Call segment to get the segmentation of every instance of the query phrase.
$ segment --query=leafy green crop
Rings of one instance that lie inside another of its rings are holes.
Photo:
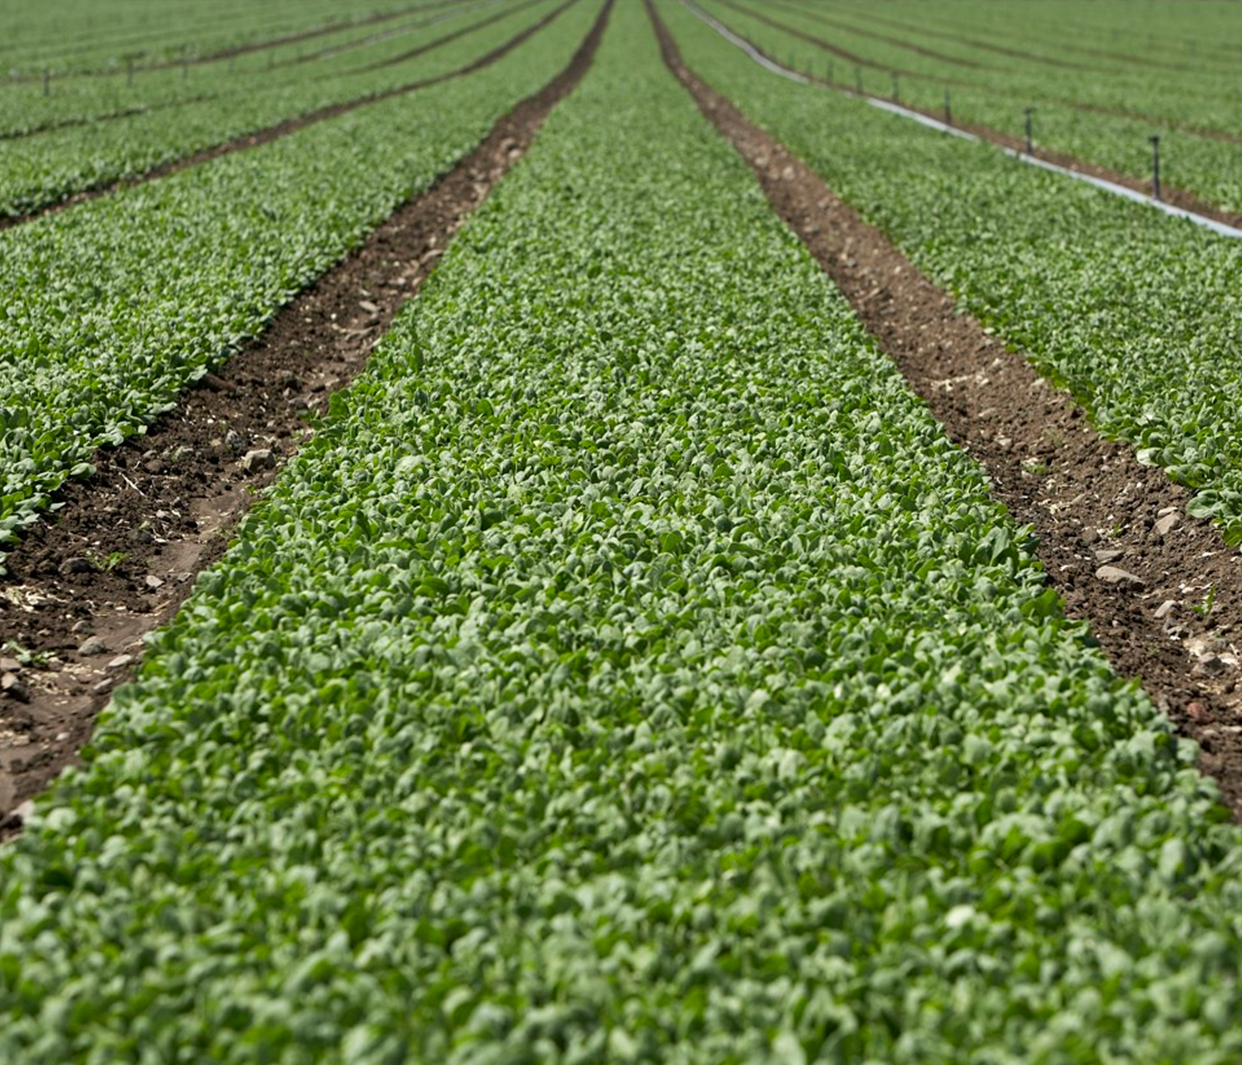
[[[172,405],[183,388],[252,334],[289,298],[345,254],[400,203],[426,186],[468,152],[517,100],[538,90],[566,64],[599,10],[598,2],[571,6],[560,18],[490,67],[407,97],[394,98],[311,126],[259,148],[219,159],[0,234],[0,541],[32,517],[50,492],[87,463],[96,447],[134,433]]]
[[[1165,47],[1126,60],[1110,56],[1119,46],[1099,45],[1085,56],[1066,51],[1064,28],[1056,44],[1026,41],[1023,31],[1050,6],[1043,0],[1006,0],[1000,25],[986,27],[988,0],[929,5],[918,0],[886,4],[883,10],[809,0],[702,0],[705,7],[731,27],[790,64],[824,77],[830,60],[834,79],[886,98],[897,88],[903,102],[941,115],[946,91],[956,123],[978,123],[1023,141],[1026,107],[1035,107],[1034,128],[1037,150],[1065,153],[1140,180],[1151,180],[1151,133],[1162,135],[1163,184],[1183,188],[1228,211],[1242,212],[1242,108],[1235,74],[1239,56],[1202,55],[1189,61]],[[1131,28],[1146,24],[1154,12],[1185,10],[1187,5],[1150,3],[1117,17],[1113,24]],[[1225,7],[1191,15],[1187,26],[1218,32]],[[862,58],[862,68],[797,36],[798,31]],[[954,34],[953,7],[966,25],[956,24],[956,34],[1002,47],[1001,53],[962,43]],[[949,29],[948,42],[936,34]],[[902,72],[895,83],[891,71]]]
[[[81,769],[61,780],[24,836],[0,852],[0,1057],[26,1065],[83,1061],[598,1063],[1232,1061],[1242,1049],[1239,976],[1242,842],[1164,721],[1137,688],[1121,683],[1060,612],[1027,543],[795,239],[776,219],[747,170],[662,69],[640,4],[621,3],[595,69],[455,243],[423,292],[169,627],[153,641],[139,682],[118,692]]]
[[[550,14],[563,0],[542,0],[533,6],[509,4],[500,11],[479,12],[470,7],[449,26],[439,22],[420,30],[413,41],[407,36],[381,40],[361,52],[348,51],[318,62],[267,71],[259,58],[251,60],[247,71],[232,75],[222,68],[206,78],[196,70],[192,93],[180,75],[164,77],[164,84],[181,98],[145,103],[132,115],[110,121],[77,125],[10,142],[0,154],[0,215],[21,215],[89,189],[175,161],[197,152],[325,107],[361,99],[460,69]],[[369,69],[370,65],[397,58],[419,43],[427,44],[476,24],[481,27],[413,59]],[[113,94],[125,98],[124,88],[112,84]],[[499,21],[485,26],[483,20],[497,16]]]
[[[1218,517],[1230,541],[1242,541],[1242,367],[1232,356],[1242,342],[1242,244],[1066,178],[1017,163],[988,146],[963,142],[848,99],[788,82],[764,72],[678,4],[663,7],[685,43],[689,62],[801,157],[979,318],[1079,399],[1100,430],[1137,448],[1140,459],[1163,466],[1174,479],[1199,491],[1194,512]]]

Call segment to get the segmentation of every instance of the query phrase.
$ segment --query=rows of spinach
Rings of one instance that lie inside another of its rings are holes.
[[[46,87],[41,79],[10,82],[0,96],[0,139],[9,140],[40,132],[149,111],[176,107],[202,100],[269,92],[296,82],[336,76],[348,69],[391,58],[472,21],[463,17],[490,9],[492,13],[519,0],[426,0],[421,5],[407,5],[399,18],[354,27],[341,20],[339,31],[305,39],[298,38],[206,61],[199,53],[210,50],[207,39],[195,39],[195,49],[182,52],[187,62],[171,62],[144,67],[144,60],[114,58],[107,74],[52,74]],[[169,20],[170,30],[184,40],[194,36],[194,23],[188,10]],[[246,21],[226,10],[214,16],[215,23],[244,30]],[[313,27],[322,25],[327,13],[308,7],[303,18]],[[117,0],[109,0],[108,17],[114,17],[119,6]]]
[[[1236,141],[1242,134],[1236,89],[1221,89],[1222,77],[1205,73],[1156,72],[1138,66],[1113,71],[1088,64],[1082,69],[1050,67],[1012,57],[957,49],[984,61],[982,69],[962,66],[868,37],[855,38],[837,28],[838,12],[829,26],[784,6],[760,11],[768,18],[852,51],[879,65],[858,67],[745,12],[761,10],[750,2],[740,9],[730,0],[705,0],[705,6],[724,22],[788,64],[872,94],[943,116],[946,98],[951,119],[958,124],[976,123],[1022,142],[1025,138],[1026,108],[1032,108],[1033,143],[1038,151],[1063,153],[1148,183],[1152,176],[1152,134],[1161,136],[1163,186],[1183,189],[1224,210],[1242,213],[1242,154]],[[908,37],[919,48],[931,43],[912,32]],[[904,73],[894,79],[889,66]],[[952,47],[937,40],[936,50]],[[934,23],[934,11],[921,17]]]
[[[187,0],[160,8],[159,19],[153,19],[151,6],[141,0],[58,0],[56,4],[11,6],[0,14],[0,75],[17,80],[9,86],[49,73],[56,77],[103,75],[126,69],[130,59],[140,71],[153,64],[167,63],[232,49],[261,46],[278,39],[333,26],[346,33],[358,23],[379,13],[397,13],[416,5],[420,0],[387,0],[377,6],[373,0],[279,0],[257,5],[241,0]]]
[[[1242,243],[1060,176],[1020,164],[991,148],[945,136],[851,100],[790,83],[766,73],[677,5],[669,9],[696,65],[754,119],[791,147],[968,309],[1080,399],[1101,431],[1134,445],[1143,461],[1159,464],[1181,483],[1200,490],[1192,509],[1218,518],[1232,542],[1242,540],[1242,368],[1233,356],[1242,342]]]
[[[413,305],[171,625],[152,642],[139,682],[118,692],[87,755],[0,858],[0,1057],[12,1061],[465,1062],[1139,1061],[1224,1062],[1242,1051],[1238,973],[1242,848],[1192,758],[1141,692],[1117,680],[1049,593],[1027,543],[768,205],[745,168],[662,69],[640,4],[619,4],[595,69],[456,242]]]
[[[367,49],[363,57],[351,51],[312,65],[299,64],[270,78],[262,70],[232,79],[218,76],[210,83],[201,78],[196,92],[167,106],[152,102],[134,114],[108,121],[69,126],[8,143],[0,157],[0,215],[18,216],[84,191],[127,178],[323,108],[359,100],[457,70],[490,52],[555,9],[564,0],[539,0],[533,5],[508,3],[502,12],[467,12],[448,25],[427,26],[417,33],[418,43],[428,44],[475,25],[481,27],[413,59],[369,69],[370,64],[402,55],[414,46],[408,38],[396,38]],[[482,24],[497,13],[503,17],[487,26]]]
[[[33,518],[48,496],[67,476],[83,472],[95,448],[140,430],[175,402],[181,389],[258,331],[280,306],[356,244],[399,203],[425,187],[467,153],[517,100],[536,91],[566,65],[600,8],[595,3],[577,5],[497,63],[468,76],[318,123],[257,149],[232,155],[0,233],[0,541]]]

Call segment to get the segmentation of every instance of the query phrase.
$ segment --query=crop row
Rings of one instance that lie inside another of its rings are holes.
[[[1238,349],[1242,295],[1242,244],[1057,175],[1019,164],[987,146],[944,136],[833,93],[794,84],[766,73],[678,4],[663,4],[692,66],[821,174],[829,185],[889,234],[905,253],[1011,345],[1025,352],[1042,371],[1073,393],[1103,432],[1134,445],[1142,460],[1162,466],[1178,481],[1199,490],[1193,510],[1218,517],[1231,541],[1242,539],[1242,445],[1235,412],[1242,406],[1242,368],[1227,354]]]
[[[764,8],[764,16],[847,47],[883,65],[881,69],[859,68],[746,13],[756,5],[736,6],[709,0],[703,5],[726,24],[786,62],[822,78],[831,72],[833,80],[887,99],[897,94],[903,103],[942,116],[947,93],[953,122],[979,124],[1021,140],[1025,135],[1025,109],[1032,106],[1036,149],[1064,153],[1139,180],[1151,180],[1152,168],[1151,134],[1161,135],[1163,185],[1187,190],[1206,202],[1231,212],[1242,212],[1242,126],[1238,122],[1240,96],[1213,99],[1191,80],[1178,92],[1147,70],[1133,80],[1104,76],[1099,71],[1056,68],[1024,69],[1022,62],[993,55],[984,71],[948,64],[865,38],[853,42],[846,34],[783,8]],[[919,72],[894,79],[887,65]],[[1220,130],[1233,141],[1194,131],[1202,127]]]
[[[394,21],[365,26],[309,42],[294,41],[226,57],[146,70],[123,67],[119,76],[54,79],[45,95],[42,84],[16,84],[0,94],[0,137],[16,139],[55,129],[231,97],[236,98],[288,89],[318,78],[333,78],[379,60],[386,60],[489,16],[529,0],[436,0]]]
[[[158,20],[153,20],[150,4],[114,0],[104,12],[90,0],[78,0],[43,6],[12,7],[0,23],[0,60],[7,75],[18,78],[41,75],[47,69],[58,75],[123,69],[126,57],[136,57],[146,64],[256,44],[337,24],[343,29],[379,14],[397,13],[415,5],[394,0],[378,8],[369,0],[279,0],[261,5],[213,0],[162,7]]]
[[[262,74],[249,76],[243,88],[106,122],[73,127],[11,142],[0,157],[0,214],[18,215],[129,175],[139,174],[194,153],[322,108],[362,99],[454,71],[487,53],[565,4],[563,0],[538,0],[533,4],[524,2],[446,25],[440,23],[423,29],[414,44],[407,38],[394,38],[366,51],[363,57],[352,51],[309,67],[294,68],[294,77],[269,86]],[[410,60],[369,68],[411,50],[418,43],[429,44],[477,24],[478,28]]]
[[[1241,99],[1233,72],[1234,60],[1223,66],[1208,63],[1152,65],[1136,58],[1114,58],[1104,54],[1073,56],[1057,50],[1025,49],[1022,42],[997,41],[1006,51],[990,51],[991,34],[977,28],[968,31],[968,41],[924,36],[942,24],[942,8],[920,7],[916,24],[903,30],[892,26],[885,11],[883,24],[808,0],[775,0],[761,7],[752,0],[712,0],[713,5],[768,14],[777,22],[787,24],[908,73],[933,77],[957,86],[1006,90],[1026,96],[1033,102],[1042,99],[1120,109],[1169,120],[1242,132],[1236,108]],[[1021,15],[1009,14],[1009,24],[1020,24]]]
[[[105,715],[84,767],[62,780],[0,862],[0,1056],[19,1061],[507,1062],[1071,1061],[1103,1049],[1116,1060],[1222,1062],[1239,1053],[1239,838],[1163,720],[1137,688],[1120,682],[1059,609],[1023,537],[765,200],[746,169],[664,71],[640,5],[619,4],[596,67],[458,239],[316,436],[294,460]]]
[[[130,189],[0,233],[0,537],[29,520],[48,493],[85,464],[96,447],[142,429],[156,414],[172,406],[180,390],[258,329],[282,303],[342,256],[385,216],[464,155],[517,100],[537,90],[565,65],[598,11],[598,3],[576,4],[542,32],[496,63],[471,75],[318,123],[257,149],[223,157],[146,185]]]
[[[1231,4],[1204,3],[1193,9],[1183,4],[1149,4],[1138,19],[1129,0],[1101,0],[1087,8],[1073,0],[1049,3],[1044,0],[1018,0],[1001,9],[985,0],[950,0],[937,4],[933,15],[918,1],[891,3],[881,15],[865,2],[834,5],[834,13],[847,14],[888,25],[906,26],[935,37],[979,40],[1061,59],[1097,62],[1105,66],[1133,64],[1173,70],[1234,64],[1242,50],[1242,22]],[[802,7],[824,9],[819,0],[802,0]]]

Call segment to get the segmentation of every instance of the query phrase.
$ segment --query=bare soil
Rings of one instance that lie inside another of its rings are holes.
[[[1242,820],[1242,673],[1242,560],[1210,522],[1190,518],[1184,509],[1192,493],[1170,482],[1162,470],[1138,464],[1129,446],[1100,437],[1071,398],[1051,385],[1023,358],[986,333],[976,319],[956,312],[954,300],[917,270],[880,230],[865,222],[808,167],[689,70],[648,0],[667,63],[713,124],[751,166],[775,209],[815,256],[954,441],[968,451],[989,474],[994,495],[1006,505],[1017,523],[1034,525],[1040,558],[1070,617],[1086,619],[1118,674],[1137,678],[1179,731],[1201,744],[1201,768],[1216,779],[1235,818]]]
[[[0,662],[0,840],[21,828],[23,804],[37,795],[68,764],[74,763],[113,687],[131,678],[140,658],[143,636],[170,618],[188,594],[196,574],[218,559],[256,491],[276,478],[280,464],[306,439],[305,413],[324,411],[330,394],[350,383],[403,304],[415,295],[460,226],[528,147],[554,105],[570,92],[590,66],[612,6],[609,0],[568,66],[540,92],[518,104],[471,154],[426,192],[393,214],[362,246],[280,311],[265,333],[185,393],[180,404],[141,435],[95,455],[93,476],[63,486],[57,512],[30,526],[5,561],[10,573],[0,579],[0,631],[34,657],[24,664],[10,648]]]

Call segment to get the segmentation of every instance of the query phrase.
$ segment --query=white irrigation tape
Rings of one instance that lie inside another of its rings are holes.
[[[681,0],[698,18],[704,21],[727,40],[746,53],[753,61],[773,73],[794,81],[805,84],[809,82],[808,78],[777,63],[764,56],[750,43],[732,32],[691,0]]]
[[[1172,205],[1120,184],[1076,171],[1005,146],[995,145],[1004,153],[1023,162],[1085,182],[1108,192],[1157,209],[1173,217],[1183,218],[1223,236],[1242,239],[1242,230],[1189,210]],[[849,97],[862,100],[879,109],[917,122],[925,126],[966,140],[993,143],[976,135],[895,103],[840,87],[837,91]],[[809,79],[762,55],[747,41],[735,34],[712,17],[691,0],[680,0],[688,9],[770,72],[807,84]]]

